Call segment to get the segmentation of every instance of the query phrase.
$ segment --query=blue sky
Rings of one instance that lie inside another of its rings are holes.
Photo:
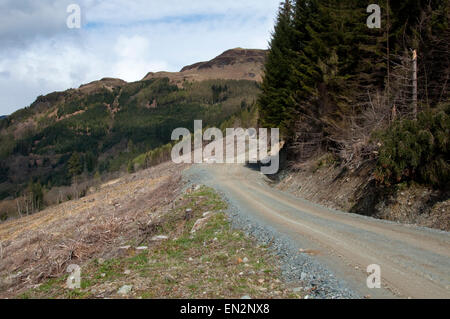
[[[117,77],[129,81],[139,80],[151,71],[178,71],[186,65],[211,59],[227,49],[238,47],[249,48],[267,48],[280,0],[209,0],[74,0],[0,0],[0,114],[8,114],[33,102],[38,95],[78,87],[82,84],[105,77]],[[82,29],[70,29],[65,25],[68,15],[66,11],[68,4],[77,4],[81,7]]]

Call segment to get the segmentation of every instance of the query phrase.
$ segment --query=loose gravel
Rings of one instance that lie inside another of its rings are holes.
[[[254,218],[235,202],[231,196],[228,196],[225,190],[209,176],[209,172],[201,166],[194,166],[184,172],[184,178],[189,185],[196,184],[203,184],[213,188],[221,194],[228,204],[228,209],[227,213],[230,218],[233,227],[243,231],[248,235],[256,239],[260,244],[269,246],[272,251],[281,259],[283,280],[294,287],[292,291],[296,292],[303,291],[307,294],[307,298],[324,299],[347,299],[362,298],[356,292],[352,290],[346,282],[337,278],[327,267],[316,260],[313,256],[299,251],[298,243],[274,229],[269,225]]]

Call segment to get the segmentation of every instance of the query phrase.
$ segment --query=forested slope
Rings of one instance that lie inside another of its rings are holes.
[[[450,7],[448,1],[426,1],[422,0],[392,1],[388,8],[386,2],[381,3],[381,28],[369,28],[367,24],[367,3],[353,0],[298,0],[284,2],[280,8],[276,25],[271,42],[259,104],[261,126],[280,127],[288,144],[291,161],[295,164],[325,152],[331,152],[340,163],[348,167],[357,167],[369,161],[378,163],[374,176],[380,184],[389,185],[411,180],[440,187],[448,186],[450,168],[449,159],[450,112],[448,83],[450,71],[450,33],[449,23]]]
[[[139,155],[171,142],[171,133],[175,128],[184,127],[193,130],[194,119],[202,119],[205,126],[219,126],[226,121],[230,121],[235,117],[255,109],[254,104],[260,89],[257,81],[247,80],[249,72],[261,72],[266,52],[262,50],[233,49],[209,62],[208,67],[204,66],[207,62],[178,73],[150,74],[141,81],[130,83],[117,79],[107,78],[84,85],[79,88],[38,97],[34,103],[0,120],[0,199],[16,197],[26,193],[41,194],[43,188],[48,190],[55,186],[70,185],[75,179],[81,180],[124,168]],[[227,79],[222,79],[220,69],[228,70]],[[40,194],[35,205],[40,206]],[[191,78],[192,72],[196,72],[197,77]],[[182,79],[186,71],[187,79]]]

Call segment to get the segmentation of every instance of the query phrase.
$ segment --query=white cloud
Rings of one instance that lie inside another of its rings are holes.
[[[228,0],[216,1],[194,0],[144,0],[129,1],[121,0],[90,0],[78,1],[82,9],[84,27],[80,30],[70,30],[64,27],[67,14],[63,5],[77,1],[56,0],[38,1],[20,1],[0,0],[0,21],[7,21],[8,26],[0,25],[0,114],[8,114],[17,109],[30,104],[38,95],[73,87],[105,77],[117,77],[129,81],[139,80],[151,71],[177,71],[185,65],[210,59],[228,49],[236,47],[257,48],[266,48],[279,0],[254,0],[242,1]],[[19,17],[27,17],[23,22]]]
[[[114,49],[119,59],[115,64],[114,68],[116,76],[127,81],[134,81],[138,79],[142,79],[150,70],[164,70],[168,68],[166,61],[151,61],[146,58],[150,51],[150,47],[149,40],[142,36],[136,35],[130,37],[120,36],[117,41]]]

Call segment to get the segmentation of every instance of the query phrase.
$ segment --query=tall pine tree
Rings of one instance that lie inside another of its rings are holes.
[[[292,20],[292,5],[290,0],[285,0],[280,7],[274,32],[273,33],[265,68],[265,74],[262,85],[262,92],[258,101],[261,125],[265,127],[280,127],[284,132],[283,121],[291,103],[288,83],[290,76],[292,48],[292,37],[293,33]]]

